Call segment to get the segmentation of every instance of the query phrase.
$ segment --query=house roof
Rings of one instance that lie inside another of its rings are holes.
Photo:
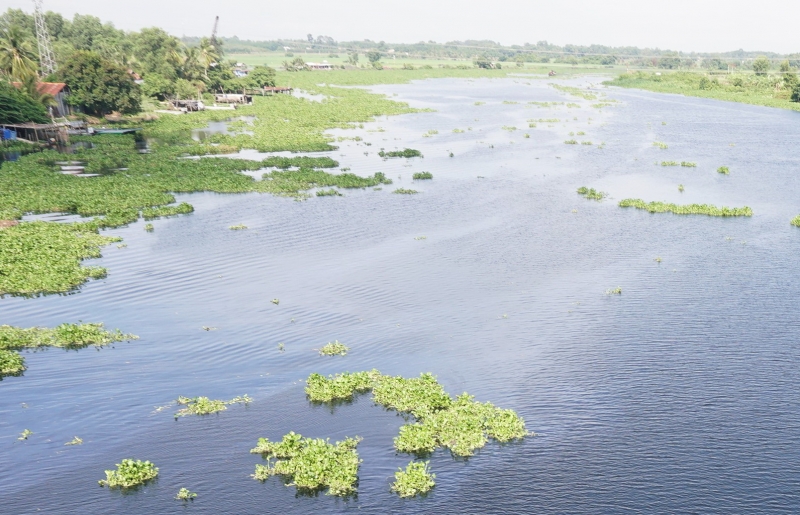
[[[62,92],[68,86],[64,83],[38,82],[37,85],[37,91],[41,94],[49,94],[55,96]],[[13,85],[18,88],[22,88],[22,83],[18,82],[14,82]]]

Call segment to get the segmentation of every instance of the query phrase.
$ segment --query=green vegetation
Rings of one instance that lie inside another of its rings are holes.
[[[176,500],[187,501],[193,501],[197,497],[196,493],[192,492],[186,488],[181,488],[178,492],[175,498]]]
[[[433,177],[432,173],[428,172],[419,172],[413,174],[413,180],[431,180]]]
[[[145,223],[144,230],[147,232],[152,232],[154,231],[154,227],[153,224],[149,223],[147,223],[146,225]]]
[[[503,130],[511,132],[518,130],[517,127],[513,126],[503,126],[502,129]]]
[[[92,345],[100,347],[116,342],[139,339],[137,335],[125,334],[118,330],[110,331],[103,330],[103,323],[71,324],[66,323],[53,328],[21,328],[5,325],[0,326],[0,380],[4,376],[13,376],[20,375],[26,368],[23,357],[17,352],[26,349],[38,349],[46,347],[57,347],[71,350],[83,348]]]
[[[682,167],[697,167],[697,164],[693,162],[682,161],[681,164]]]
[[[342,356],[346,355],[350,348],[337,341],[328,343],[319,350],[319,355],[334,356],[340,355]]]
[[[157,477],[159,470],[152,462],[129,459],[123,459],[117,466],[117,470],[105,470],[106,479],[97,481],[102,486],[107,486],[110,488],[119,488],[126,489],[136,487],[145,483]]]
[[[166,206],[151,208],[146,208],[142,210],[142,217],[146,220],[150,220],[163,217],[192,213],[195,209],[189,204],[184,202],[176,206]]]
[[[622,289],[621,287],[617,287],[617,288],[607,290],[606,293],[606,295],[621,295],[622,293]]]
[[[233,225],[228,228],[231,230],[245,230],[249,228],[245,225],[243,224],[239,224],[237,225]]]
[[[685,189],[683,184],[679,184],[678,188],[679,192],[684,192]]]
[[[790,221],[790,224],[797,227],[800,227],[800,215],[799,215],[795,217]]]
[[[82,445],[83,444],[83,440],[76,436],[71,441],[64,444],[66,446]]]
[[[347,438],[343,441],[331,444],[329,440],[306,438],[291,431],[279,442],[271,442],[265,438],[260,438],[251,453],[260,454],[268,461],[267,465],[258,464],[253,475],[254,479],[265,481],[272,476],[279,475],[291,481],[287,486],[295,486],[299,492],[312,493],[328,488],[327,495],[348,496],[356,493],[356,487],[358,479],[358,469],[361,462],[356,451],[360,438]]]
[[[577,191],[577,193],[583,196],[587,199],[595,200],[600,201],[607,197],[608,193],[596,190],[593,188],[580,187]]]
[[[398,188],[393,191],[393,193],[398,194],[404,194],[408,195],[420,193],[416,190],[403,188]]]
[[[175,418],[193,415],[206,415],[219,412],[227,409],[227,405],[238,404],[248,404],[253,400],[246,395],[234,398],[229,401],[216,400],[212,400],[207,397],[199,397],[189,398],[180,396],[176,402],[180,405],[185,406],[175,414]]]
[[[574,139],[569,139],[571,140],[565,140],[564,143],[567,144],[574,145],[578,144],[578,141]]]
[[[729,167],[725,166],[720,166],[717,170],[718,173],[722,174],[729,175],[730,173]]]
[[[432,130],[430,130],[423,134],[423,137],[431,137],[438,134],[438,130],[430,129]]]
[[[30,436],[34,434],[32,431],[28,429],[24,429],[23,431],[18,438],[18,440],[22,441],[27,440]]]
[[[423,374],[418,378],[406,379],[402,377],[385,376],[374,370],[352,374],[343,374],[326,377],[313,373],[307,380],[306,393],[312,402],[326,402],[348,400],[356,394],[372,390],[374,401],[388,409],[413,416],[417,421],[401,427],[399,436],[394,439],[394,448],[400,452],[427,455],[439,447],[448,448],[454,456],[469,456],[487,443],[489,438],[504,442],[522,438],[528,434],[523,421],[514,411],[498,408],[491,404],[478,402],[466,393],[452,399],[431,374]]]
[[[328,157],[309,157],[305,156],[291,157],[282,157],[274,156],[264,159],[262,163],[264,167],[271,167],[283,169],[288,169],[293,167],[310,169],[311,168],[335,168],[339,166],[338,162]]]
[[[363,188],[372,187],[383,184],[392,184],[391,179],[387,179],[383,173],[379,172],[371,177],[361,177],[351,173],[332,174],[325,171],[303,168],[297,170],[275,171],[263,174],[263,180],[259,184],[260,190],[281,196],[300,198],[308,198],[303,192],[314,188],[325,187],[337,187],[347,189]]]
[[[597,95],[580,89],[580,88],[550,83],[549,85],[558,90],[565,93],[582,98],[586,100],[595,100],[598,98]]]
[[[592,145],[592,142],[590,141],[582,141],[581,144],[584,145]]]
[[[117,111],[124,114],[137,113],[140,109],[140,95],[139,87],[134,81],[127,67],[119,65],[94,52],[86,51],[78,51],[60,65],[57,74],[59,80],[66,83],[70,89],[68,100],[72,105],[80,106],[84,111],[91,114],[103,115]]]
[[[401,157],[403,158],[424,157],[420,151],[413,149],[407,148],[401,151],[392,151],[386,152],[382,150],[378,152],[378,155],[383,158],[397,158]]]
[[[657,141],[655,142],[653,142],[653,146],[655,146],[661,149],[667,149],[668,147],[668,145],[666,143]]]
[[[680,163],[679,163],[675,161],[662,161],[661,164],[661,166],[679,166]]]
[[[426,494],[435,486],[435,474],[431,474],[428,469],[429,462],[410,462],[404,471],[400,468],[395,474],[395,481],[390,489],[401,497],[408,498]]]
[[[45,106],[29,96],[25,91],[20,90],[8,83],[0,81],[0,123],[12,124],[25,123],[32,121],[38,123],[48,123],[49,120]]]
[[[619,202],[619,207],[633,207],[655,213],[670,212],[675,214],[684,215],[701,214],[701,215],[725,217],[744,216],[752,216],[752,209],[748,207],[735,208],[721,207],[705,204],[700,204],[678,205],[670,203],[660,202],[652,202],[648,203],[640,199],[625,199]]]
[[[279,305],[280,301],[279,299],[275,298],[274,300],[273,298],[270,302],[276,305]]]
[[[327,190],[320,190],[316,191],[315,195],[319,197],[328,196],[343,196],[340,192],[334,189],[329,189]]]

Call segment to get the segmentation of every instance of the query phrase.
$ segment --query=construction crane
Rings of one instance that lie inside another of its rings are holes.
[[[57,68],[51,47],[49,33],[45,21],[42,0],[33,0],[34,6],[34,14],[37,40],[41,73],[42,77],[47,76],[56,72]]]

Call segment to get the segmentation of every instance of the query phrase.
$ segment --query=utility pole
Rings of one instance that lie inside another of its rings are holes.
[[[44,12],[42,4],[42,0],[33,0],[35,9],[34,13],[40,65],[42,77],[49,75],[56,72],[57,68],[51,47],[49,35],[44,17]]]

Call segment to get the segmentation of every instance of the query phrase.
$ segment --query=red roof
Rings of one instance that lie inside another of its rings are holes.
[[[67,86],[65,83],[37,82],[37,91],[41,94],[49,94],[55,96],[62,92]],[[13,82],[13,85],[18,88],[22,88],[22,83],[18,82]]]

